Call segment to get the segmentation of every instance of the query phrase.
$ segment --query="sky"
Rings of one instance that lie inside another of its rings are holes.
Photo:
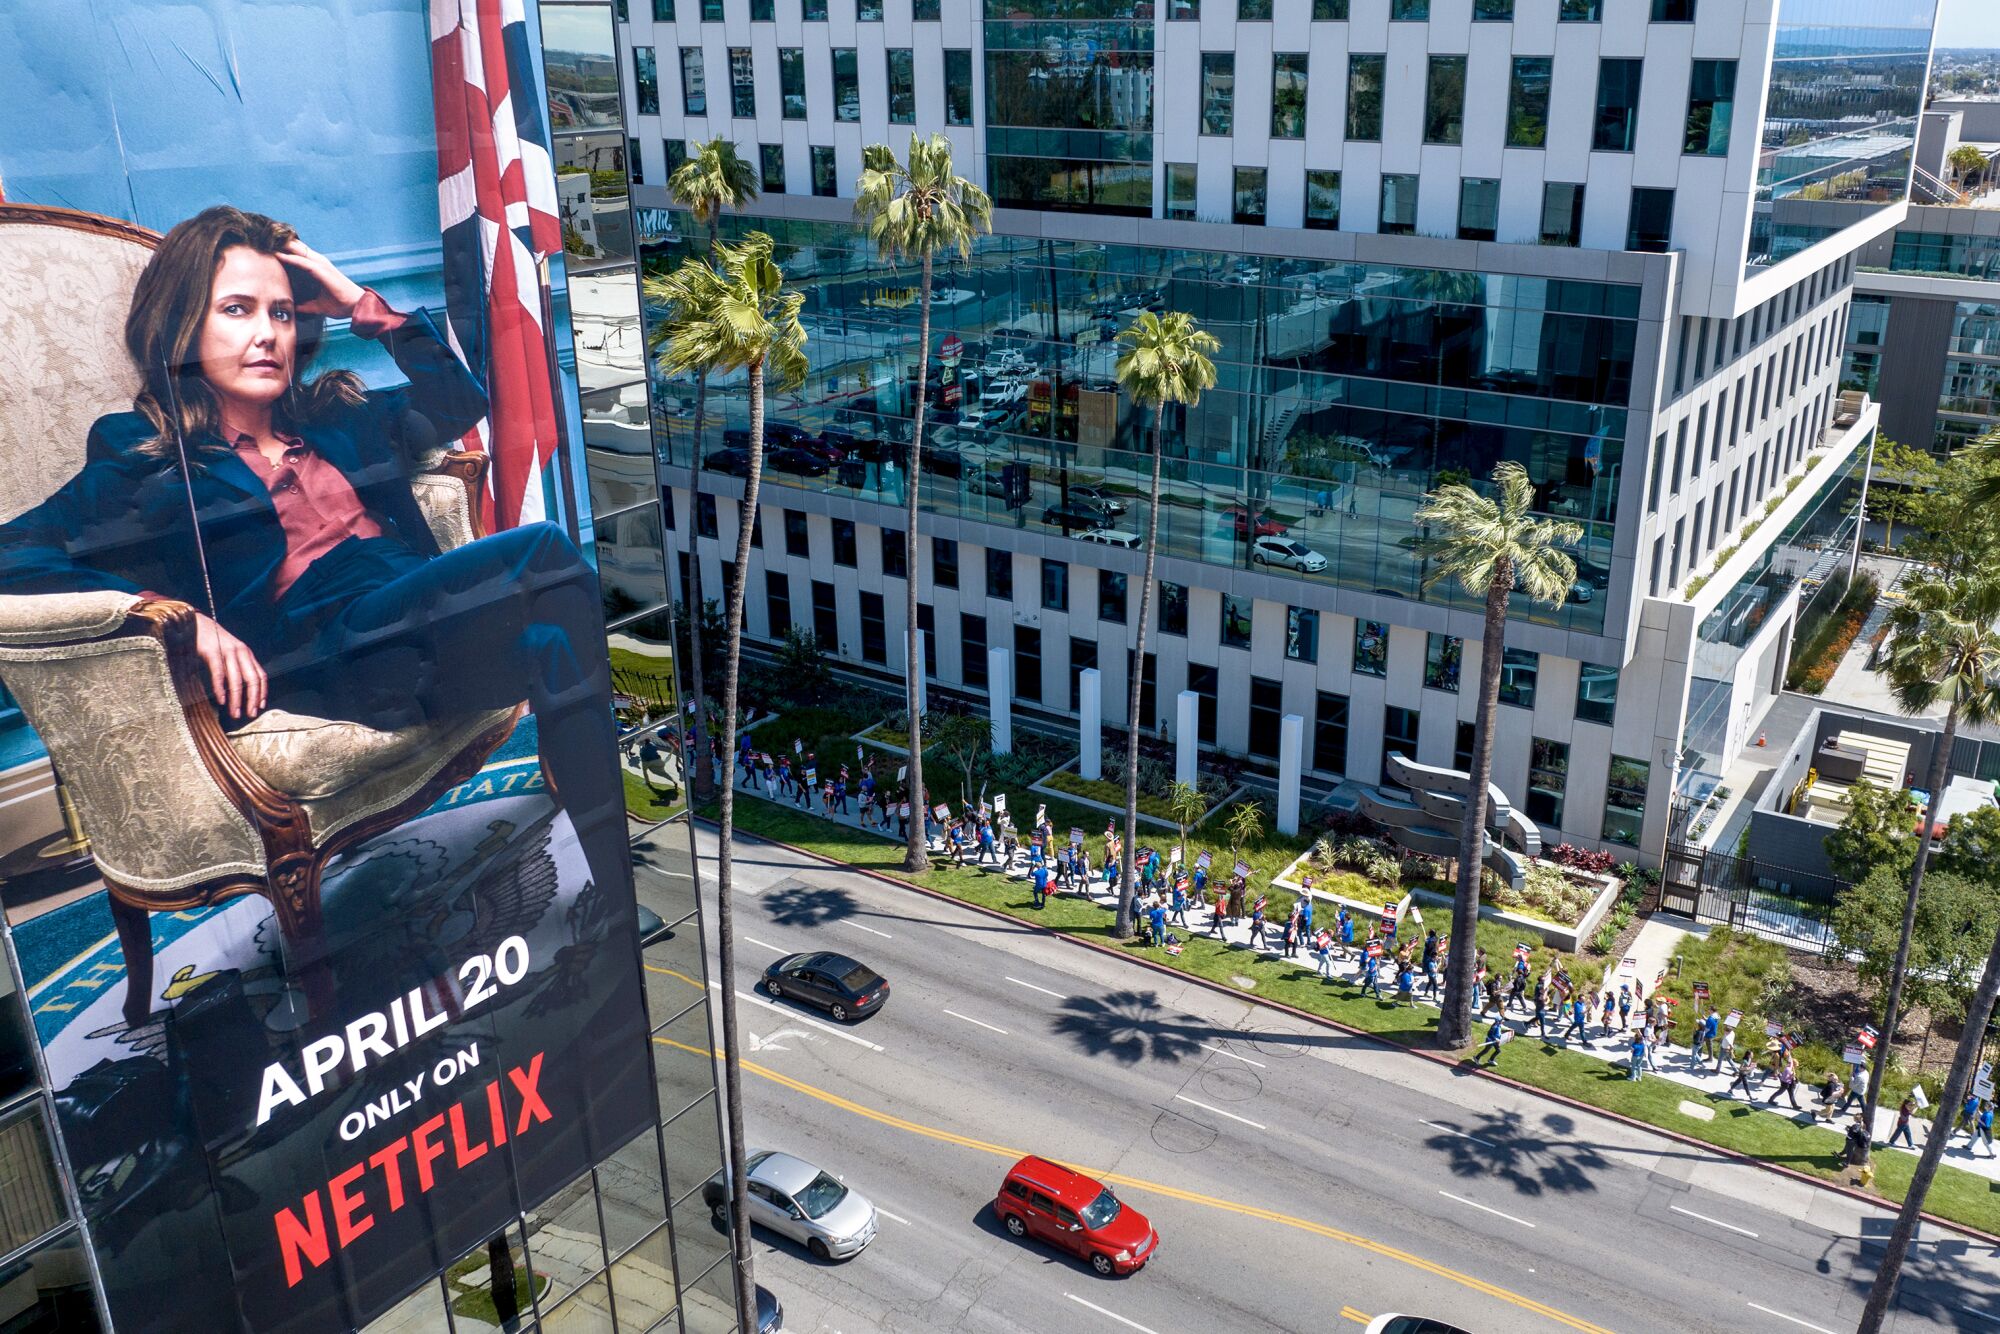
[[[1936,45],[1941,48],[1952,47],[1977,47],[2000,48],[2000,4],[1992,0],[1940,0],[1936,30]]]

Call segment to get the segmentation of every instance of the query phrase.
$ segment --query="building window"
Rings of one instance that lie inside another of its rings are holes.
[[[1381,196],[1378,229],[1382,234],[1410,235],[1415,233],[1417,212],[1418,176],[1413,174],[1385,174],[1381,178]]]
[[[1632,151],[1635,143],[1642,61],[1637,59],[1601,59],[1593,147],[1602,151]]]
[[[1349,0],[1314,0],[1311,17],[1315,21],[1349,21]]]
[[[1584,203],[1584,186],[1579,183],[1547,182],[1544,186],[1539,235],[1540,244],[1575,247],[1579,245]]]
[[[1159,585],[1159,633],[1185,637],[1188,632],[1188,590],[1186,586],[1163,581]]]
[[[828,17],[828,0],[802,0],[802,18],[807,21],[826,21]]]
[[[989,597],[1011,601],[1013,594],[1013,561],[1011,551],[989,548],[985,550],[986,568],[986,590]]]
[[[701,8],[701,17],[703,21],[720,22],[724,20],[723,0],[700,0]]]
[[[1391,9],[1390,16],[1392,20],[1425,21],[1429,19],[1429,0],[1391,0]]]
[[[829,582],[813,580],[811,586],[814,633],[823,652],[836,655],[839,651],[839,631],[834,586]]]
[[[643,115],[658,115],[660,110],[655,49],[649,46],[634,46],[633,51],[637,112]]]
[[[1389,629],[1385,623],[1358,619],[1355,624],[1352,669],[1355,673],[1381,677],[1386,677],[1389,637]]]
[[[670,180],[674,172],[687,161],[689,155],[687,141],[683,139],[667,139],[662,142],[666,178]]]
[[[1272,8],[1273,0],[1237,0],[1238,21],[1268,21],[1272,19]]]
[[[785,192],[785,165],[784,150],[782,144],[761,144],[760,149],[761,175],[761,190],[768,194],[781,194]]]
[[[942,0],[913,0],[912,15],[914,21],[941,21]]]
[[[856,48],[831,48],[832,85],[835,119],[844,122],[854,122],[860,120],[860,101],[857,54]]]
[[[1215,746],[1217,734],[1217,696],[1219,675],[1218,668],[1214,665],[1190,663],[1187,668],[1187,688],[1198,696],[1197,721],[1197,739],[1202,744]]]
[[[1424,685],[1428,688],[1455,693],[1459,691],[1463,648],[1460,637],[1431,632],[1427,635]]]
[[[750,17],[753,22],[770,22],[775,21],[775,0],[750,0]]]
[[[786,545],[786,554],[791,557],[810,558],[808,517],[802,512],[784,510],[783,514]]]
[[[1574,715],[1578,720],[1600,723],[1608,725],[1612,723],[1615,710],[1620,669],[1614,666],[1604,666],[1586,662],[1581,664]]]
[[[718,537],[718,520],[715,496],[704,493],[697,497],[697,503],[695,507],[695,525],[698,536],[714,539]]]
[[[1223,646],[1244,649],[1251,648],[1254,605],[1253,599],[1224,594],[1222,598],[1220,641]]]
[[[938,674],[938,656],[934,609],[928,602],[918,606],[918,626],[921,636],[923,672],[927,678],[936,678]]]
[[[1068,710],[1073,713],[1080,713],[1081,689],[1081,671],[1098,667],[1098,646],[1095,640],[1072,637],[1068,640],[1069,654],[1069,669],[1068,673],[1069,689]]]
[[[961,677],[966,687],[984,689],[989,685],[986,634],[986,618],[978,615],[960,614]]]
[[[1459,721],[1456,725],[1453,764],[1455,770],[1469,775],[1472,768],[1477,732],[1476,722],[1468,721]]]
[[[1512,20],[1514,16],[1514,0],[1474,0],[1473,17],[1476,21],[1505,21]]]
[[[886,50],[888,78],[888,118],[891,124],[913,124],[915,119],[915,81],[913,51],[909,48],[890,48]]]
[[[701,47],[682,47],[680,51],[680,58],[684,114],[690,115],[706,115],[706,101],[704,59]]]
[[[1068,608],[1068,568],[1065,562],[1044,559],[1040,561],[1041,585],[1041,605],[1046,610],[1066,612]]]
[[[958,543],[954,540],[935,537],[930,538],[932,563],[932,578],[934,587],[955,589],[959,587],[959,562]]]
[[[971,50],[954,48],[944,50],[945,106],[946,124],[952,126],[969,126],[973,124],[973,88]]]
[[[1014,698],[1036,702],[1041,701],[1041,637],[1039,628],[1017,624],[1013,627],[1014,647]]]
[[[1196,165],[1187,163],[1168,163],[1167,168],[1165,208],[1165,217],[1170,220],[1195,220],[1197,171]]]
[[[833,519],[831,523],[833,559],[835,565],[854,569],[858,563],[857,555],[856,524],[853,520]]]
[[[859,596],[861,628],[861,656],[864,661],[879,665],[886,665],[886,628],[883,596],[879,593],[863,591]]]
[[[857,0],[857,21],[883,21],[883,5],[882,0]]]
[[[1467,57],[1460,55],[1429,56],[1428,66],[1424,142],[1432,144],[1456,145],[1462,141],[1465,79]]]
[[[1545,148],[1552,73],[1552,57],[1542,56],[1513,57],[1510,85],[1506,144],[1512,147]]]
[[[1350,54],[1349,63],[1346,138],[1353,141],[1379,141],[1382,136],[1383,99],[1386,65],[1386,54]]]
[[[1610,760],[1601,836],[1604,841],[1637,847],[1641,837],[1650,768],[1646,762],[1613,754]]]
[[[732,115],[738,118],[754,118],[756,112],[754,70],[751,50],[747,48],[729,48],[728,56],[731,87]]]
[[[1339,228],[1341,196],[1341,173],[1336,170],[1311,170],[1306,173],[1306,196],[1304,224],[1306,228],[1335,230]]]
[[[1289,606],[1287,613],[1285,654],[1288,659],[1316,664],[1318,658],[1319,614],[1317,610]]]
[[[813,195],[834,198],[838,193],[838,186],[835,151],[832,147],[814,145],[810,149]]]
[[[780,48],[778,54],[782,116],[786,119],[806,119],[807,106],[803,48]]]
[[[1275,139],[1301,139],[1305,133],[1308,80],[1308,56],[1303,53],[1292,54],[1280,53],[1273,56],[1272,113],[1271,137]]]
[[[1561,828],[1569,752],[1567,743],[1536,737],[1531,739],[1530,767],[1526,811],[1530,819],[1548,827]]]
[[[1200,16],[1200,0],[1168,0],[1168,7],[1165,17],[1169,20],[1198,20]]]
[[[1251,755],[1275,759],[1279,752],[1283,706],[1281,681],[1254,677],[1250,681],[1247,750]]]
[[[1457,233],[1460,239],[1490,241],[1496,239],[1499,181],[1495,179],[1466,178],[1462,180]]]
[[[1627,250],[1665,253],[1670,249],[1675,194],[1675,190],[1635,187],[1632,191],[1626,246]]]
[[[1530,709],[1534,706],[1539,663],[1539,653],[1531,650],[1503,649],[1501,676],[1498,699],[1502,703]]]
[[[880,542],[880,553],[882,572],[885,577],[898,579],[907,578],[907,541],[905,531],[882,528],[878,530]]]
[[[1100,569],[1097,573],[1098,595],[1098,620],[1124,625],[1127,621],[1128,579],[1125,574]]]
[[[765,589],[769,637],[773,639],[784,639],[786,630],[792,626],[789,576],[783,571],[766,570],[765,575]]]
[[[1652,22],[1670,22],[1691,23],[1695,21],[1696,0],[1652,0],[1651,17]]]
[[[1233,222],[1245,225],[1263,225],[1266,216],[1267,170],[1260,167],[1235,167],[1234,172],[1233,207]]]
[[[1349,718],[1349,697],[1322,691],[1317,693],[1314,726],[1312,768],[1323,773],[1342,774],[1346,773]]]
[[[1689,98],[1683,153],[1724,157],[1728,153],[1733,119],[1733,104],[1738,62],[1731,60],[1697,60],[1692,61]]]
[[[635,185],[644,184],[643,159],[639,138],[628,136],[627,161],[629,169],[630,182]]]
[[[1201,135],[1226,136],[1232,133],[1233,109],[1234,54],[1226,52],[1204,52],[1201,56]]]
[[[1391,755],[1401,755],[1412,760],[1416,759],[1420,717],[1419,710],[1390,705],[1384,709],[1383,756],[1379,781],[1384,786],[1397,786],[1389,775],[1388,760]]]
[[[655,22],[673,22],[675,18],[675,0],[652,0],[652,11]]]
[[[1565,22],[1601,22],[1602,0],[1560,0],[1559,11],[1559,20]]]

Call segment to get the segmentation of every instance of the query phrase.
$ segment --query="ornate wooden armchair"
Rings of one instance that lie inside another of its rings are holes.
[[[105,592],[0,597],[0,674],[40,736],[65,783],[107,887],[129,978],[123,1017],[135,1027],[151,1013],[153,961],[148,913],[204,906],[252,892],[271,899],[292,968],[304,971],[315,1012],[326,1000],[319,888],[322,869],[338,853],[413,816],[476,771],[511,732],[525,706],[482,712],[390,732],[271,710],[230,732],[215,713],[193,647],[194,611],[184,603]],[[0,203],[0,522],[37,504],[81,468],[89,425],[97,416],[128,407],[138,379],[123,350],[122,327],[136,279],[158,235],[123,222],[68,210]],[[413,491],[441,547],[456,547],[479,536],[475,497],[487,461],[481,454],[450,453],[412,478]]]

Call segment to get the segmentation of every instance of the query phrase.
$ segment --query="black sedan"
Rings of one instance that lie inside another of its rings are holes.
[[[739,477],[748,477],[750,468],[750,457],[747,449],[734,446],[726,446],[709,454],[705,459],[703,465],[705,469]]]
[[[792,953],[768,966],[762,986],[774,998],[790,997],[826,1010],[837,1022],[873,1013],[885,1003],[891,988],[881,976],[864,965],[846,956],[825,952]]]
[[[803,477],[820,477],[831,471],[833,464],[819,453],[798,446],[780,446],[769,451],[766,456],[769,466],[775,471]]]

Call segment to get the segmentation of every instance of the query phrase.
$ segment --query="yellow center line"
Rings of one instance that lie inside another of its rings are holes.
[[[1365,1325],[1371,1321],[1370,1317],[1350,1306],[1343,1306],[1340,1313],[1343,1318]]]
[[[1517,1293],[1392,1246],[1299,1217],[1117,1173],[1106,1173],[1081,1165],[1063,1163],[1098,1179],[1193,1204],[1257,1219],[1330,1239],[1414,1268],[1537,1315],[1582,1334],[1611,1334],[1609,1330]],[[968,1137],[881,1112],[745,1059],[739,1063],[743,1070],[856,1116],[917,1135],[1009,1160],[1027,1156],[1026,1151]],[[719,1057],[721,1053],[657,1036],[654,1041],[698,1055]]]
[[[645,963],[645,969],[649,971],[673,977],[698,990],[707,990],[701,983],[679,971],[650,963]]]

